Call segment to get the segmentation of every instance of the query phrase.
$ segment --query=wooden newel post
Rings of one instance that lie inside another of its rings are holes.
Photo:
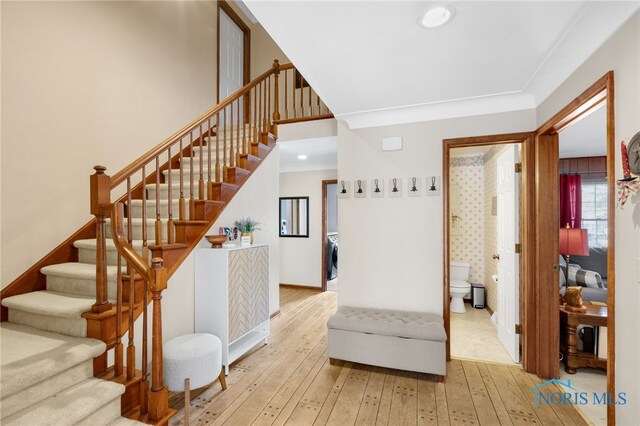
[[[106,167],[98,165],[94,167],[95,173],[90,176],[90,193],[91,213],[96,217],[96,302],[92,307],[92,311],[98,313],[110,310],[112,306],[108,299],[106,239],[106,218],[109,214],[111,207],[110,197],[111,185],[111,177],[105,174]]]
[[[277,122],[280,118],[279,107],[279,75],[280,71],[279,62],[276,58],[272,66],[275,68],[274,77],[274,105],[273,120],[271,126],[271,133],[277,137]]]
[[[162,329],[161,294],[163,290],[167,288],[167,272],[164,267],[162,258],[152,258],[151,285],[151,290],[153,294],[152,344],[152,380],[151,389],[149,393],[149,402],[148,411],[150,420],[159,421],[168,414],[168,389],[164,386],[163,379],[163,370]]]

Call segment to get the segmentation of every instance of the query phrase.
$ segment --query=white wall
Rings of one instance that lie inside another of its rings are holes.
[[[616,392],[626,392],[628,404],[616,406],[617,424],[624,425],[636,425],[640,416],[640,313],[638,307],[640,303],[640,194],[635,194],[628,202],[624,209],[616,208],[615,223],[615,243],[616,255],[615,268],[616,280]],[[616,177],[622,177],[619,141],[627,140],[640,130],[640,12],[638,12],[594,54],[559,88],[538,108],[538,125],[543,123],[592,84],[609,70],[615,70],[615,105]]]
[[[216,58],[216,1],[116,2],[57,2],[1,2],[2,17],[1,48],[2,121],[1,174],[2,234],[1,283],[5,286],[89,220],[89,177],[95,164],[105,165],[109,174],[115,173],[215,104]],[[259,74],[271,66],[272,60],[282,53],[259,25],[252,25],[252,70]]]
[[[338,208],[340,244],[340,286],[338,294],[338,305],[365,306],[442,313],[443,270],[442,215],[443,211],[442,196],[410,198],[405,195],[401,198],[389,198],[386,193],[382,199],[340,199]],[[351,131],[340,123],[338,129],[338,178],[347,180],[402,177],[406,188],[406,179],[412,176],[442,175],[442,140],[448,138],[533,130],[535,126],[535,111],[529,110],[456,119],[363,129]],[[403,151],[381,152],[381,138],[390,136],[403,136],[404,146]]]
[[[2,283],[3,287],[90,219],[89,212],[89,177],[95,164],[105,165],[110,173],[114,173],[211,106],[215,93],[215,45],[211,35],[215,2],[201,2],[2,2],[2,177],[3,234]]]
[[[322,235],[322,180],[335,179],[337,174],[336,170],[327,170],[323,171],[280,173],[280,197],[291,196],[309,196],[309,238],[280,238],[280,282],[284,284],[291,284],[317,287],[321,287],[321,266],[320,261],[321,257],[322,243],[325,239]]]

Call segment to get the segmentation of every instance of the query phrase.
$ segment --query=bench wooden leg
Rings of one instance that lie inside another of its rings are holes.
[[[330,365],[335,365],[336,363],[336,359],[334,358],[329,358]]]
[[[445,376],[443,375],[437,375],[435,376],[438,383],[439,382],[444,382],[445,380]]]
[[[219,380],[221,384],[222,389],[224,390],[228,389],[227,388],[225,372],[224,366],[221,370],[219,377]]]
[[[187,426],[189,425],[190,411],[190,403],[191,399],[190,392],[190,379],[186,378],[184,382],[184,393],[185,391],[184,400],[184,425]]]

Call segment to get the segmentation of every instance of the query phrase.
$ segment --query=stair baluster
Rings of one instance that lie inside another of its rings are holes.
[[[122,260],[118,253],[117,258],[117,279],[116,286],[117,284],[116,297],[116,342],[114,348],[114,372],[115,376],[119,376],[123,374],[123,359],[122,328],[122,311],[123,295],[122,274],[121,270],[122,266]]]
[[[208,133],[207,146],[208,157],[207,162],[207,184],[206,199],[211,200],[212,198],[212,181],[211,177],[212,173],[212,152],[211,148],[212,144],[211,123],[211,118],[207,119],[207,124],[209,131]],[[217,132],[217,126],[216,128],[216,134]]]
[[[220,128],[221,128],[219,119],[220,117],[219,113],[216,113],[216,123],[215,152],[216,157],[215,174],[215,181],[220,183],[222,179],[221,176],[222,172],[219,155],[219,140]],[[213,200],[213,190],[212,188],[211,197]]]
[[[228,167],[227,158],[227,109],[226,106],[223,110],[223,157],[222,166],[223,172],[222,181],[226,181],[226,175]]]
[[[189,164],[190,162],[189,177],[190,181],[189,186],[190,193],[189,206],[189,219],[194,221],[195,217],[195,211],[194,188],[194,160],[193,162],[194,149],[193,130],[189,131],[190,141],[190,153]]]
[[[279,80],[280,68],[278,60],[274,60],[273,67],[275,68],[274,77],[274,103],[273,122],[270,130],[273,135],[277,137],[277,124],[274,123],[280,119],[280,105],[279,101],[280,95],[279,84]],[[286,107],[286,95],[285,97],[285,109]]]
[[[203,160],[204,154],[203,150],[204,146],[204,138],[202,128],[202,123],[199,126],[199,150],[200,154],[199,159],[199,169],[198,192],[198,199],[203,201],[205,188],[203,173],[204,169]]]
[[[168,244],[173,244],[175,241],[175,236],[173,216],[172,207],[173,198],[172,181],[172,164],[171,147],[169,147],[167,151],[167,157],[168,171],[167,175],[168,195],[168,212],[167,235],[167,240]]]
[[[234,160],[236,163],[236,167],[238,164],[238,157],[242,152],[242,144],[240,136],[241,120],[240,103],[241,105],[240,98],[236,103],[237,108],[236,113],[236,150],[234,156]]]
[[[161,175],[160,170],[159,155],[155,157],[156,180],[155,184],[156,206],[155,237],[155,245],[161,245],[163,240],[162,233],[162,225],[160,211],[160,191]],[[143,218],[143,222],[145,222],[147,218]],[[172,188],[168,188],[169,193]]]
[[[147,203],[148,193],[145,185],[146,183],[146,168],[144,165],[141,169],[142,196],[142,242],[143,246],[142,251],[142,256],[144,259],[148,259],[148,248],[147,219],[147,208],[146,201]]]
[[[148,378],[149,374],[148,369],[148,306],[149,302],[148,300],[149,284],[145,279],[143,282],[143,307],[142,338],[142,378],[140,386],[140,411],[143,415],[148,413]]]
[[[179,189],[180,194],[179,199],[179,220],[182,221],[186,220],[185,204],[184,193],[184,180],[183,171],[184,167],[183,158],[184,160],[183,153],[183,138],[180,138],[179,145],[179,184],[180,188]]]
[[[229,167],[235,167],[235,163],[234,159],[235,155],[233,139],[233,102],[232,102],[230,107],[229,108],[229,125],[231,128],[229,132]]]

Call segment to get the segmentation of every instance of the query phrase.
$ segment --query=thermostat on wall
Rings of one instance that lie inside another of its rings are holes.
[[[389,151],[402,150],[402,137],[388,137],[382,139],[382,147],[383,151]]]

